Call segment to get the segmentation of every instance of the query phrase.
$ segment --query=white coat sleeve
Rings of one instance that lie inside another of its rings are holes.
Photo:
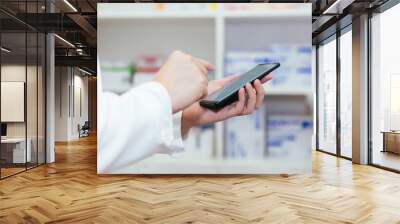
[[[99,173],[118,173],[118,170],[123,169],[156,153],[164,153],[171,154],[183,150],[183,144],[181,134],[181,113],[172,114],[171,101],[170,97],[166,89],[160,84],[156,82],[149,82],[130,90],[122,95],[117,95],[112,93],[99,91],[99,113],[98,156],[97,169]]]

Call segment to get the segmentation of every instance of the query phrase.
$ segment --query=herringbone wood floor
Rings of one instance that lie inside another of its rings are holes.
[[[213,176],[209,175],[177,176],[139,176],[135,175],[111,176],[97,176],[96,171],[96,139],[92,137],[66,144],[57,144],[57,163],[40,167],[7,179],[0,181],[0,223],[185,223],[400,223],[400,175],[375,168],[366,166],[353,165],[348,161],[320,153],[313,153],[313,175],[270,176],[233,175]]]

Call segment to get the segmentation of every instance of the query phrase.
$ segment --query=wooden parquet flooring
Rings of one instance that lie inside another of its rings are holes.
[[[100,176],[96,174],[96,138],[91,137],[66,144],[57,144],[56,163],[40,167],[4,180],[0,181],[0,223],[375,223],[400,223],[400,175],[372,167],[355,165],[348,161],[317,152],[313,155],[313,173],[309,175],[185,175],[163,175],[159,176],[131,175],[106,175]]]

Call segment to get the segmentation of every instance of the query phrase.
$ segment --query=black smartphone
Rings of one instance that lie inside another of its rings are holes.
[[[242,75],[236,80],[219,90],[211,94],[204,99],[199,102],[201,106],[212,110],[217,111],[230,104],[238,100],[238,91],[248,83],[253,83],[257,79],[261,80],[263,78],[281,65],[278,63],[269,63],[267,64],[259,64],[249,71]]]

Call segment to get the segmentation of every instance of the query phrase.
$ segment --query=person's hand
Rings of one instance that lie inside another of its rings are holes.
[[[182,122],[181,127],[183,137],[188,132],[190,128],[196,126],[206,124],[214,123],[220,121],[225,120],[231,117],[251,114],[254,110],[262,106],[265,93],[262,84],[272,79],[271,73],[265,77],[261,80],[254,80],[253,86],[248,83],[245,87],[240,89],[238,95],[238,101],[227,106],[216,112],[205,108],[199,105],[199,101],[191,105],[187,108],[183,110],[182,117]],[[216,91],[220,89],[234,80],[238,78],[238,76],[233,76],[218,80],[210,81],[208,87],[208,94],[211,94]],[[247,93],[247,99],[245,98]]]
[[[205,95],[207,95],[207,86],[208,82],[207,77],[208,71],[214,69],[213,65],[204,60],[191,56],[180,51],[174,51],[169,57],[165,63],[156,74],[154,81],[158,82],[166,88],[171,98],[173,114],[174,113],[183,109],[197,101]]]

